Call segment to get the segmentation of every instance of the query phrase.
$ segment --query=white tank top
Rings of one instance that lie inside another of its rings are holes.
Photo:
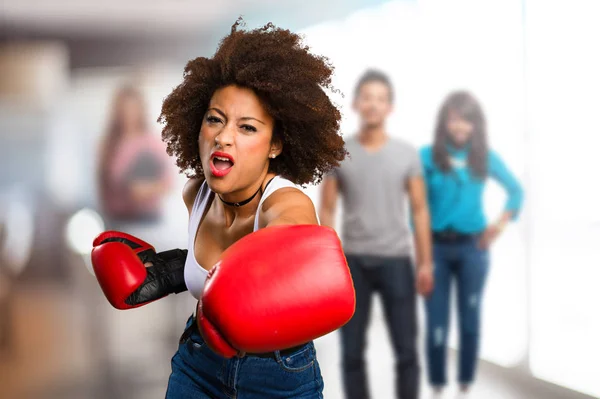
[[[202,217],[205,213],[206,207],[214,196],[212,192],[205,181],[198,192],[194,202],[189,221],[188,236],[188,251],[184,271],[184,276],[186,285],[189,291],[196,299],[200,299],[208,271],[199,265],[194,254],[194,247],[195,239]],[[289,180],[276,175],[270,182],[266,188],[260,200],[255,217],[253,232],[259,230],[259,212],[264,202],[272,193],[281,188],[290,187],[299,189],[299,187]]]

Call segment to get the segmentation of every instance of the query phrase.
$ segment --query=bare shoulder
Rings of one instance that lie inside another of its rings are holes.
[[[305,206],[306,207],[313,208],[313,202],[304,192],[297,188],[291,187],[284,187],[275,191],[267,198],[263,204],[263,209],[268,206],[285,207]]]
[[[313,202],[305,193],[296,188],[286,187],[277,190],[270,195],[264,202],[260,211],[259,219],[261,226],[280,224],[317,224],[318,222]]]
[[[186,183],[183,189],[182,196],[185,204],[188,210],[190,214],[196,197],[204,180],[200,178],[190,178]]]

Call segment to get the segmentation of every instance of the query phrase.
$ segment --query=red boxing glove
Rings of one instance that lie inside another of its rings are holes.
[[[239,353],[262,353],[294,347],[334,331],[349,321],[354,314],[355,296],[353,284],[340,241],[333,229],[316,225],[270,226],[242,238],[223,253],[220,260],[208,274],[198,312],[199,328],[208,345],[216,352],[226,357],[231,357]]]
[[[101,234],[94,240],[91,256],[95,274],[106,297],[114,308],[121,309],[127,309],[139,307],[161,298],[171,293],[177,293],[187,290],[184,279],[184,269],[187,250],[176,249],[163,252],[157,254],[152,246],[144,241],[125,233],[114,231],[109,231]],[[152,264],[146,267],[146,263]]]

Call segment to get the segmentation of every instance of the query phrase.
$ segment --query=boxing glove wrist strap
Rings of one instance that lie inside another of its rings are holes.
[[[124,301],[129,305],[133,306],[156,300],[173,293],[177,294],[187,290],[184,277],[185,262],[188,250],[174,249],[156,254],[152,251],[145,251],[137,255],[143,263],[151,263],[151,266],[146,267],[147,276],[144,282]]]

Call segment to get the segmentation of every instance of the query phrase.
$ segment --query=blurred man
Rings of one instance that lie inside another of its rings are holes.
[[[419,370],[416,342],[417,329],[415,287],[420,294],[429,295],[433,286],[430,231],[425,187],[418,152],[406,142],[392,138],[386,133],[385,122],[392,110],[393,89],[389,78],[381,72],[370,70],[361,77],[355,89],[353,108],[360,116],[360,131],[345,141],[350,157],[323,182],[320,215],[321,224],[333,227],[338,193],[343,197],[342,238],[349,266],[354,280],[356,295],[356,311],[352,320],[341,329],[342,347],[342,370],[344,390],[348,399],[369,399],[369,393],[364,355],[366,346],[365,340],[373,293],[381,293],[387,324],[393,345],[396,364],[396,392],[399,399],[413,399],[419,397]],[[417,270],[416,285],[411,261],[412,239],[405,197],[409,198],[415,230]]]

